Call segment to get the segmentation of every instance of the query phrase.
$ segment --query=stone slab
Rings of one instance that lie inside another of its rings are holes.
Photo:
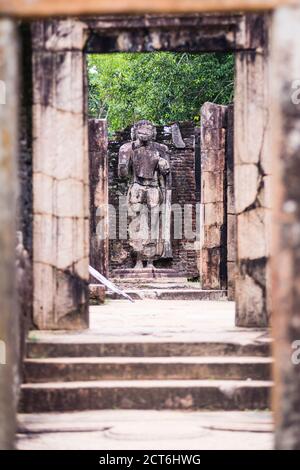
[[[189,273],[181,273],[177,270],[156,268],[154,269],[149,268],[145,268],[143,269],[116,269],[114,272],[114,276],[121,279],[135,279],[146,280],[158,278],[158,279],[171,278],[177,278],[181,274],[185,275],[186,278],[189,277]],[[190,275],[193,276],[192,272]]]
[[[133,299],[138,300],[148,299],[165,300],[217,300],[215,301],[223,300],[227,300],[227,292],[218,290],[214,291],[207,291],[200,289],[191,289],[185,288],[187,289],[136,289],[134,290],[130,289],[126,289],[126,293]],[[121,298],[121,296],[108,290],[107,298],[112,299],[117,299]]]
[[[17,447],[20,450],[53,450],[57,449],[70,450],[104,450],[111,449],[128,450],[139,449],[176,450],[180,449],[209,450],[271,450],[273,446],[273,425],[271,412],[262,411],[219,411],[201,412],[141,410],[102,410],[65,413],[42,413],[19,415],[19,427]]]
[[[221,379],[246,380],[250,378],[256,380],[266,380],[271,378],[271,371],[272,359],[263,357],[228,357],[224,356],[214,357],[187,357],[183,356],[177,357],[110,357],[48,358],[26,359],[24,365],[24,382],[29,383],[38,383],[68,381],[111,380],[117,379],[126,380],[153,380],[157,379],[172,380],[196,380]]]
[[[139,409],[198,410],[202,409],[209,410],[228,410],[267,409],[270,405],[270,401],[272,382],[268,381],[206,380],[98,380],[100,381],[76,382],[52,382],[36,384],[23,384],[21,390],[21,396],[19,404],[19,410],[25,413],[59,411],[73,411],[99,409]]]
[[[175,302],[167,300],[153,300],[148,299],[141,301],[137,300],[133,303],[126,300],[111,300],[100,306],[90,306],[90,329],[83,330],[78,332],[54,331],[31,331],[28,337],[33,344],[44,343],[97,343],[100,349],[101,344],[114,343],[180,343],[231,343],[239,345],[266,345],[262,347],[269,347],[270,341],[268,329],[258,328],[235,328],[235,306],[234,302],[214,301],[192,301],[188,302],[179,300]]]

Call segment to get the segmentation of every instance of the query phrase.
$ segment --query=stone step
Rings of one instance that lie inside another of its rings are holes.
[[[138,289],[167,289],[190,288],[194,289],[196,288],[201,289],[201,283],[197,280],[193,281],[189,281],[186,277],[179,278],[151,279],[152,280],[145,279],[145,280],[140,277],[137,279],[129,279],[111,278],[112,281],[121,288]]]
[[[200,356],[252,356],[265,357],[270,355],[270,341],[260,341],[248,343],[230,342],[205,341],[195,342],[180,342],[150,341],[148,340],[136,342],[96,342],[92,337],[89,341],[85,335],[84,340],[80,339],[80,335],[72,336],[64,335],[63,338],[53,335],[49,341],[37,340],[32,339],[27,341],[27,357],[32,358],[89,357],[143,357]]]
[[[202,290],[197,288],[193,289],[189,288],[183,288],[173,289],[175,288],[166,289],[160,288],[162,289],[128,289],[128,288],[124,291],[134,300],[142,300],[146,299],[161,300],[210,300],[216,301],[227,300],[227,291],[223,290]],[[106,294],[106,298],[115,300],[120,299],[123,297],[113,292],[109,291]],[[94,294],[93,300],[98,299],[97,288]]]
[[[111,357],[93,357],[89,358],[63,358],[41,359],[25,359],[24,378],[25,382],[41,383],[50,381],[54,382],[65,381],[124,380],[152,380],[156,379],[173,380],[195,380],[222,379],[245,380],[249,378],[256,380],[269,380],[271,376],[271,368],[272,360],[268,358],[246,357],[237,358],[233,357],[159,357],[155,358]]]
[[[24,384],[21,389],[20,412],[27,413],[111,409],[138,409],[199,410],[203,409],[210,410],[252,410],[265,409],[269,407],[272,383],[268,381],[244,381],[188,380],[184,381],[176,380],[143,380],[117,381],[61,382],[52,382],[40,384]]]
[[[140,269],[124,268],[122,269],[115,269],[113,275],[112,279],[123,280],[142,280],[144,281],[156,279],[162,279],[162,280],[170,278],[176,279],[181,278],[185,278],[186,279],[195,277],[199,273],[195,272],[180,272],[176,269],[168,268],[146,268]]]

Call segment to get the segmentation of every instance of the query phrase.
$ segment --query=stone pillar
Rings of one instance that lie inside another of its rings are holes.
[[[233,301],[235,300],[235,284],[236,262],[236,220],[234,196],[234,110],[233,105],[227,106],[227,117],[226,124],[227,122],[226,141],[226,170],[227,192],[227,271],[227,286],[228,300]]]
[[[300,291],[300,134],[300,8],[282,8],[275,13],[273,27],[272,55],[271,55],[273,75],[271,112],[272,124],[273,190],[274,212],[272,228],[273,232],[272,251],[272,294],[273,312],[272,317],[275,360],[275,394],[274,399],[275,411],[276,449],[299,450],[300,446]]]
[[[108,221],[108,144],[107,121],[100,119],[89,119],[89,147],[90,169],[90,238],[90,262],[93,267],[106,277],[108,274],[108,262],[109,244]]]
[[[226,289],[226,222],[225,171],[225,121],[226,107],[210,103],[205,103],[201,109],[201,213],[200,260],[200,272],[202,288],[207,290],[222,289]]]
[[[269,248],[271,206],[270,199],[271,159],[269,131],[269,83],[268,22],[266,21],[260,33],[260,41],[262,46],[253,51],[244,51],[236,54],[235,99],[234,115],[235,203],[237,218],[237,262],[236,285],[236,325],[246,327],[263,327],[267,325],[270,312],[270,308],[267,301],[267,295],[269,291]]]
[[[1,18],[0,23],[0,147],[0,276],[0,424],[0,450],[12,449],[14,445],[16,404],[17,367],[17,350],[19,342],[18,331],[18,314],[16,306],[15,263],[16,206],[17,186],[17,174],[16,170],[18,133],[17,128],[18,111],[17,106],[18,93],[17,80],[18,74],[17,65],[18,55],[16,31],[13,21]]]
[[[81,22],[71,20],[47,20],[33,23],[33,208],[34,225],[33,230],[34,322],[38,329],[80,329],[88,327],[89,202],[87,113],[85,57],[83,53],[84,39],[84,32]]]

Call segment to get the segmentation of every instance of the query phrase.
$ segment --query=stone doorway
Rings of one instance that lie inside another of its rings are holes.
[[[85,54],[90,53],[161,50],[202,52],[207,51],[230,51],[235,53],[236,65],[234,137],[235,157],[235,211],[237,219],[237,262],[233,261],[237,308],[236,323],[241,326],[262,326],[267,324],[269,312],[268,294],[269,250],[268,235],[269,231],[270,205],[269,201],[270,169],[268,146],[268,15],[205,15],[118,17],[106,17],[77,20],[54,20],[34,22],[32,28],[33,65],[32,76],[35,86],[33,93],[33,126],[34,130],[33,151],[33,193],[38,192],[40,196],[33,204],[33,237],[35,241],[33,253],[34,275],[34,323],[39,328],[81,328],[87,325],[88,313],[88,197],[87,124]],[[68,129],[74,138],[65,146],[59,145]],[[67,170],[59,167],[60,162],[68,160]],[[64,186],[73,180],[77,182],[77,188]],[[52,161],[55,155],[55,163],[49,167],[45,162]],[[63,232],[69,236],[62,238],[55,235]],[[84,243],[77,244],[77,232]],[[58,247],[54,256],[52,251],[53,246]],[[246,247],[251,244],[251,254]]]
[[[238,329],[234,330],[234,341],[231,337],[221,338],[225,331],[218,331],[218,320],[225,317],[224,330],[233,329],[234,313],[233,302],[217,302],[222,313],[214,311],[212,302],[191,301],[189,309],[186,301],[138,300],[134,309],[118,300],[112,300],[110,306],[95,306],[88,315],[88,284],[89,242],[88,229],[89,221],[88,136],[85,54],[91,52],[141,51],[149,49],[207,51],[232,51],[236,53],[235,118],[235,210],[232,216],[238,218],[237,259],[232,261],[236,271],[236,325],[261,327],[267,324],[267,298],[266,294],[268,257],[267,234],[267,191],[269,179],[267,102],[268,98],[267,73],[267,16],[235,14],[229,17],[220,15],[188,16],[107,17],[81,20],[56,20],[37,22],[33,24],[33,75],[35,84],[33,103],[34,136],[33,147],[33,191],[40,196],[34,203],[34,323],[39,330],[60,330],[34,332],[29,341],[25,383],[22,388],[21,410],[25,412],[80,410],[98,407],[177,409],[191,410],[218,407],[228,410],[263,409],[267,406],[270,389],[270,352],[264,329],[257,331],[249,330],[251,339]],[[217,171],[209,165],[222,159],[219,145],[224,130],[222,109],[217,107],[215,116],[208,104],[204,111],[204,129],[208,165],[203,168],[202,178],[211,184]],[[215,244],[224,220],[224,201],[213,200],[208,196],[200,201],[207,216],[212,205],[222,204],[222,217],[210,224],[208,216],[203,219],[205,231],[202,262],[209,258],[210,249],[215,254],[216,268],[220,263],[220,245]],[[192,342],[195,319],[208,323],[207,331]],[[112,333],[107,342],[99,334],[104,322]],[[106,146],[89,146],[97,160]],[[108,186],[100,190],[100,199],[104,205],[108,198]],[[83,334],[71,333],[63,330],[82,330],[87,328],[90,318],[92,328]],[[135,341],[123,335],[126,328],[137,334]],[[109,274],[109,258],[105,255],[100,261]],[[106,142],[105,124],[99,142]],[[108,175],[108,166],[103,159],[103,174]],[[66,144],[63,139],[67,131],[72,138]],[[155,338],[155,327],[161,327],[159,339]],[[108,253],[104,239],[101,254]],[[211,280],[207,274],[208,293]],[[182,336],[182,326],[185,321],[185,330]],[[251,254],[245,247],[252,246]]]
[[[126,212],[126,194],[128,190],[128,182],[118,176],[118,159],[120,148],[131,140],[132,123],[126,129],[117,131],[114,137],[108,137],[108,125],[106,119],[89,118],[90,194],[90,231],[91,235],[90,254],[91,264],[104,274],[124,285],[130,280],[128,287],[138,287],[158,280],[163,287],[168,287],[167,281],[171,281],[172,287],[185,288],[190,287],[195,298],[209,298],[208,293],[197,292],[194,288],[202,288],[208,291],[215,291],[211,298],[219,298],[226,295],[227,289],[230,300],[234,300],[234,288],[233,269],[236,259],[236,250],[233,184],[233,106],[220,106],[213,103],[207,103],[193,111],[199,121],[171,122],[156,127],[156,143],[165,144],[169,150],[172,180],[171,191],[172,216],[170,217],[171,233],[171,252],[154,262],[155,271],[138,273],[133,270],[136,255],[130,246],[128,238],[128,224],[124,228],[124,216],[120,212]],[[113,60],[111,54],[105,54],[104,59],[97,55],[99,70],[103,67],[107,67],[106,60]],[[179,64],[187,53],[176,53]],[[101,114],[106,106],[102,103],[97,112]],[[94,95],[89,101],[93,100],[94,108],[96,99]],[[111,85],[104,81],[104,88]],[[185,226],[189,220],[191,220],[190,227]],[[111,213],[106,206],[109,201]],[[149,57],[149,53],[140,56]],[[95,64],[91,73],[95,73]],[[121,71],[116,70],[122,78]],[[91,290],[95,293],[95,285]],[[156,282],[153,287],[159,287]],[[185,83],[188,95],[189,90]],[[216,95],[220,95],[219,89]]]
[[[167,298],[188,298],[200,299],[207,298],[217,299],[225,297],[227,289],[230,301],[234,299],[234,282],[231,268],[235,261],[235,219],[233,207],[233,107],[206,103],[202,108],[200,114],[200,125],[193,122],[181,122],[157,127],[157,142],[167,145],[170,151],[170,162],[172,178],[172,206],[174,210],[171,222],[171,257],[164,257],[154,263],[156,268],[154,273],[146,271],[139,273],[132,269],[135,261],[128,240],[128,225],[122,228],[120,220],[122,211],[126,212],[126,194],[129,183],[118,176],[118,156],[121,146],[130,141],[131,127],[117,133],[112,139],[108,139],[107,122],[102,119],[89,119],[90,195],[91,264],[118,283],[130,290],[129,294],[140,297],[162,295],[156,288],[162,288],[169,291],[162,293]],[[92,286],[91,291],[94,298],[97,291],[96,286]],[[191,219],[190,231],[183,224]],[[180,226],[179,238],[174,236],[178,230],[178,219]],[[107,208],[108,202],[113,211],[110,215]],[[143,287],[153,288],[154,290],[144,290]],[[201,288],[208,292],[200,292]]]

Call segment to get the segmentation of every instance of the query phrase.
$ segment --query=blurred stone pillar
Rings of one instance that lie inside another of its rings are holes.
[[[226,273],[227,269],[226,262],[227,243],[226,224],[225,168],[225,135],[226,137],[225,125],[226,107],[212,103],[205,103],[201,109],[201,209],[200,262],[200,272],[202,288],[206,290],[226,289]]]
[[[33,23],[33,170],[33,258],[34,292],[34,323],[40,329],[82,329],[88,326],[89,206],[89,183],[88,172],[89,168],[87,122],[87,101],[86,96],[87,84],[83,49],[85,41],[84,30],[81,21],[65,20],[46,20]]]
[[[300,57],[299,53],[300,43],[300,8],[282,8],[275,13],[273,27],[273,37],[271,53],[273,78],[272,83],[272,99],[271,108],[273,148],[272,152],[274,181],[273,186],[274,214],[273,218],[272,293],[273,313],[272,317],[275,360],[275,393],[274,397],[276,449],[300,450]]]
[[[270,288],[269,272],[271,203],[270,198],[271,168],[269,90],[269,60],[268,41],[269,23],[267,15],[255,40],[259,43],[255,50],[245,51],[236,54],[235,95],[234,118],[234,150],[235,206],[237,217],[237,259],[236,282],[236,326],[247,327],[263,327],[267,325],[270,314],[270,306],[268,300]]]
[[[89,119],[89,147],[90,169],[90,261],[91,265],[102,274],[107,277],[108,273],[109,238],[108,225],[108,144],[107,121],[104,119]]]
[[[16,222],[17,173],[16,169],[18,132],[17,128],[18,112],[18,53],[16,29],[14,22],[1,18],[0,23],[0,149],[0,450],[13,449],[14,443],[16,416],[16,407],[18,376],[18,349],[19,345],[18,324],[18,312],[16,302],[15,264]]]

